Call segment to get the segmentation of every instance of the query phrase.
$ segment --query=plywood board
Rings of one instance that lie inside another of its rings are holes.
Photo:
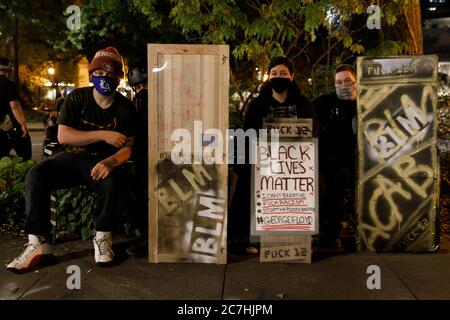
[[[439,193],[439,178],[437,152],[437,121],[436,117],[437,97],[436,93],[437,77],[437,56],[405,56],[401,57],[373,58],[358,57],[358,149],[357,190],[358,246],[363,251],[394,251],[415,252],[434,251],[438,248],[437,225],[437,208]]]
[[[209,129],[217,129],[217,139],[221,134],[226,137],[228,125],[228,96],[229,48],[224,45],[170,45],[148,44],[149,92],[149,261],[153,263],[162,262],[192,262],[226,264],[227,187],[228,167],[224,164],[206,164],[202,159],[204,147],[212,143],[211,136],[204,133]],[[189,142],[189,161],[182,164],[174,163],[174,146]],[[223,149],[220,155],[225,156],[225,149]]]

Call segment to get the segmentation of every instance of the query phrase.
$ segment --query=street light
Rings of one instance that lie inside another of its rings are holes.
[[[53,67],[49,67],[47,70],[48,73],[51,77],[51,85],[52,89],[53,100],[56,101],[56,88],[54,88],[55,84],[54,82],[55,68]]]

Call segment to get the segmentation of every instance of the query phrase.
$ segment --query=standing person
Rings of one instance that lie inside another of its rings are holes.
[[[294,70],[292,62],[286,57],[277,57],[272,59],[268,67],[269,81],[262,86],[260,93],[249,105],[244,120],[244,130],[251,129],[260,130],[263,126],[263,122],[265,118],[312,118],[315,127],[315,116],[310,101],[303,95],[294,79]],[[230,215],[230,230],[232,235],[237,237],[242,236],[249,239],[250,223],[250,203],[251,199],[250,190],[250,166],[248,163],[244,165],[237,165],[238,180],[236,193],[231,206]],[[249,244],[247,248],[247,253],[257,253],[258,251],[256,247]]]
[[[12,70],[12,64],[10,60],[6,58],[0,58],[0,143],[0,158],[4,156],[8,156],[11,150],[14,149],[17,155],[21,157],[25,160],[31,159],[32,153],[31,139],[29,135],[25,117],[19,101],[19,96],[15,83],[9,80],[9,76]]]
[[[63,106],[66,95],[66,89],[60,89],[60,96],[57,98],[56,103],[56,110],[58,113],[58,115],[60,111],[61,113],[62,106]]]
[[[52,190],[84,184],[97,193],[97,211],[95,217],[96,234],[93,240],[95,262],[100,266],[108,266],[113,262],[114,254],[112,247],[112,232],[116,226],[116,219],[120,195],[120,168],[131,156],[135,133],[136,114],[132,102],[115,91],[123,74],[123,61],[116,49],[109,47],[96,53],[89,67],[89,73],[94,86],[74,90],[66,99],[58,120],[58,138],[60,143],[66,145],[65,150],[38,163],[27,173],[25,193],[27,220],[25,228],[29,241],[24,252],[7,266],[8,270],[15,272],[26,272],[51,256],[51,246],[47,243],[52,226],[50,222],[50,194]]]
[[[56,111],[50,111],[47,117],[42,121],[44,122],[45,134],[44,148],[50,143],[57,143],[57,132],[58,130],[57,121],[66,97],[66,89],[59,89],[60,95],[56,100]]]
[[[148,231],[148,100],[147,77],[146,69],[140,65],[136,65],[129,70],[127,75],[128,81],[135,94],[133,99],[138,115],[136,126],[137,131],[133,157],[137,174],[135,176],[137,179],[137,183],[133,183],[132,189],[135,195],[135,207],[133,219],[134,227],[138,230],[142,240],[138,243],[126,249],[127,254],[134,257],[142,257],[148,254],[148,239],[147,235]]]
[[[321,219],[321,245],[339,247],[341,242],[339,238],[345,236],[341,227],[345,227],[351,233],[351,229],[354,225],[354,201],[355,179],[356,133],[356,70],[350,65],[345,64],[338,67],[335,71],[335,92],[319,97],[313,102],[320,125],[319,154],[319,167],[321,179],[320,205]]]
[[[147,74],[145,68],[138,66],[130,69],[127,75],[129,83],[135,94],[133,99],[138,115],[137,131],[135,152],[133,158],[139,166],[146,170],[148,169],[148,99],[147,78]]]

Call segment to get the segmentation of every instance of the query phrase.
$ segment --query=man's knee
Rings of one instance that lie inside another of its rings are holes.
[[[37,182],[41,182],[45,181],[45,167],[40,164],[38,164],[34,166],[27,172],[26,179],[26,184],[28,185],[33,184]]]
[[[53,160],[50,158],[41,161],[35,165],[27,172],[26,179],[26,186],[34,185],[38,183],[40,187],[44,187],[49,184],[49,180],[50,182],[54,176]]]

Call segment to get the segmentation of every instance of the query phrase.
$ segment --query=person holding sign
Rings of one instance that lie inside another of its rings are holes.
[[[115,228],[120,196],[120,178],[122,167],[131,157],[136,127],[136,113],[132,102],[115,90],[123,76],[123,60],[115,48],[110,47],[97,52],[89,67],[89,73],[94,86],[76,89],[66,98],[59,117],[58,139],[60,143],[65,145],[65,151],[56,154],[40,162],[29,170],[26,179],[25,196],[27,219],[25,227],[29,242],[22,254],[11,262],[7,267],[9,271],[23,273],[52,258],[51,248],[48,242],[52,226],[50,220],[50,191],[84,184],[97,193],[97,211],[95,217],[96,234],[93,240],[95,263],[102,267],[111,265],[114,259],[114,253],[112,247],[112,232]]]
[[[353,237],[354,217],[355,164],[356,148],[356,70],[350,65],[345,64],[338,67],[335,71],[335,92],[321,96],[313,101],[320,125],[319,153],[320,187],[320,212],[321,246],[340,247],[340,238]]]
[[[286,57],[275,57],[270,63],[268,67],[269,81],[263,84],[259,95],[249,105],[244,120],[244,129],[246,130],[251,128],[257,130],[263,128],[263,120],[266,118],[270,119],[281,118],[312,118],[315,120],[315,114],[310,102],[304,95],[302,95],[298,86],[294,79],[294,70],[292,62]],[[314,121],[315,134],[317,132],[316,121]]]
[[[264,120],[283,118],[313,118],[313,127],[317,129],[314,111],[310,102],[301,92],[294,78],[294,68],[292,62],[286,57],[281,56],[272,59],[268,67],[269,81],[263,84],[259,94],[249,105],[244,118],[244,130],[253,129],[257,130],[262,129]],[[229,217],[232,228],[239,228],[239,230],[230,230],[231,233],[235,232],[245,238],[249,239],[250,225],[250,208],[251,194],[250,189],[251,171],[249,161],[246,164],[237,166],[238,180],[236,194],[232,203]],[[247,248],[247,253],[259,253],[255,246],[249,245]],[[247,148],[246,157],[249,158],[248,152],[249,148]]]

